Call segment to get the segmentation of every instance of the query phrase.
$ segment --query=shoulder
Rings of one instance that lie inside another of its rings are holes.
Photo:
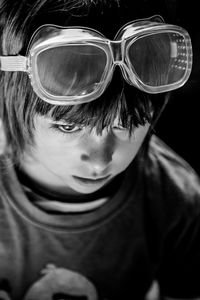
[[[193,186],[198,188],[200,185],[200,180],[198,175],[188,162],[187,162],[173,150],[160,139],[156,136],[152,136],[149,149],[148,155],[148,159],[150,163],[150,171],[152,166],[155,171],[155,167],[158,173],[154,175],[159,175],[160,179],[167,180],[175,183],[181,188],[185,189]]]
[[[151,194],[153,189],[156,190],[162,199],[168,203],[170,202],[174,204],[183,204],[183,202],[194,207],[194,204],[197,204],[200,208],[200,180],[198,175],[192,167],[181,157],[161,140],[157,136],[152,136],[149,147],[148,155],[147,160],[147,166],[145,169],[146,176],[148,177],[148,187]]]

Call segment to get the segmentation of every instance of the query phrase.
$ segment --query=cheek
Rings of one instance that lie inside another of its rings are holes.
[[[134,158],[136,154],[136,150],[134,144],[130,143],[125,143],[118,145],[118,146],[113,156],[113,161],[116,167],[117,166],[119,167],[117,168],[125,169],[131,162]]]
[[[58,163],[60,166],[63,161],[63,164],[67,163],[70,164],[75,162],[76,152],[76,148],[73,141],[72,142],[68,141],[63,137],[62,136],[50,135],[46,134],[44,138],[44,135],[40,136],[37,136],[35,140],[35,144],[33,148],[33,153],[35,157],[36,155],[38,159],[44,161],[48,161],[48,164],[54,164]]]
[[[142,126],[136,129],[130,140],[127,141],[122,143],[119,142],[117,148],[117,150],[114,156],[116,161],[118,161],[122,165],[125,167],[127,167],[131,162],[137,154],[144,140],[145,136],[146,136],[150,125],[148,123],[146,126]]]

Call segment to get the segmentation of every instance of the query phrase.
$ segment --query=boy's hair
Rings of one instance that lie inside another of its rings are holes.
[[[26,145],[33,143],[34,123],[34,118],[35,114],[52,116],[54,120],[64,119],[71,123],[75,123],[96,128],[98,134],[105,128],[111,126],[117,115],[122,125],[131,131],[134,126],[144,125],[147,122],[153,123],[157,117],[166,99],[165,94],[151,95],[144,93],[129,85],[121,79],[121,73],[116,69],[111,82],[104,93],[100,98],[88,103],[72,106],[56,106],[49,104],[38,98],[32,89],[28,75],[23,72],[0,72],[0,118],[2,119],[6,137],[8,153],[12,155],[13,158],[16,162],[25,149]],[[53,1],[52,0],[22,1],[0,0],[0,28],[1,32],[0,41],[0,55],[26,55],[26,50],[31,36],[36,29],[41,25],[45,23],[52,23],[60,25],[66,25],[68,21],[70,24],[72,16],[87,18],[91,10],[98,6],[100,7],[101,11],[112,8],[120,14],[120,0],[114,0],[110,1],[102,0],[71,0],[67,1],[63,0]],[[152,110],[155,112],[152,119]]]

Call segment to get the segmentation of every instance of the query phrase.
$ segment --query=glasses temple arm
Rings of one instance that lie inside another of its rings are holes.
[[[22,71],[26,72],[27,70],[27,57],[22,56],[18,55],[20,56],[0,56],[0,70],[5,71]]]

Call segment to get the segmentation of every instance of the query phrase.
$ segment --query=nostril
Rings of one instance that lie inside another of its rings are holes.
[[[86,161],[88,161],[89,160],[89,156],[85,154],[82,154],[81,156],[81,160]]]
[[[96,151],[89,154],[81,154],[81,160],[84,161],[90,161],[91,163],[98,164],[106,164],[112,160],[113,151],[109,151],[109,149],[107,152],[103,151],[105,152],[100,152]]]

